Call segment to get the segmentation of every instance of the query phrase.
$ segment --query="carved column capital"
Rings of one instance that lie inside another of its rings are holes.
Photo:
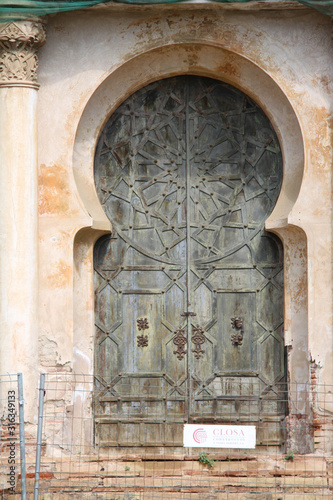
[[[23,86],[27,87],[38,88],[37,77],[38,57],[37,52],[39,47],[45,43],[46,37],[45,27],[41,22],[27,21],[19,21],[17,22],[11,22],[4,24],[0,24],[0,86]]]

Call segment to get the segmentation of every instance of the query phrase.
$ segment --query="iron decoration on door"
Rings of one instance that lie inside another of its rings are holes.
[[[240,91],[219,81],[192,76],[182,76],[154,82],[128,98],[109,119],[99,139],[95,159],[95,180],[98,196],[113,227],[112,236],[104,236],[96,243],[94,260],[96,324],[95,351],[95,403],[96,440],[99,446],[176,446],[182,444],[182,426],[184,422],[255,422],[259,415],[280,421],[284,411],[279,405],[278,383],[284,380],[283,305],[283,275],[281,243],[275,236],[264,231],[265,220],[274,207],[282,181],[282,158],[277,138],[268,119],[256,103]],[[276,445],[281,441],[279,431],[269,440]]]

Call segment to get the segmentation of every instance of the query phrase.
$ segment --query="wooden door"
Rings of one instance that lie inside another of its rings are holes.
[[[282,160],[278,141],[267,117],[251,99],[235,88],[214,80],[192,76],[182,76],[156,82],[137,92],[123,103],[109,120],[98,142],[95,161],[95,179],[98,196],[113,226],[112,235],[101,238],[95,247],[95,297],[96,319],[95,355],[95,415],[97,443],[101,446],[176,446],[182,444],[182,427],[184,422],[222,422],[255,423],[260,419],[279,422],[284,414],[279,388],[284,379],[283,306],[283,276],[281,244],[275,236],[264,231],[264,223],[275,204],[282,182]],[[275,433],[270,432],[269,442],[277,444],[281,441],[280,423]]]

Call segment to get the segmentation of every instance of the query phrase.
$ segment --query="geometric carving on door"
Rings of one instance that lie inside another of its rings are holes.
[[[278,383],[284,380],[283,308],[283,285],[282,246],[277,237],[264,231],[264,223],[274,206],[282,183],[282,157],[277,138],[269,121],[257,104],[240,91],[222,82],[193,76],[181,76],[152,83],[126,100],[108,121],[99,139],[95,157],[95,180],[98,197],[113,226],[112,235],[101,238],[96,244],[94,262],[96,334],[95,341],[95,403],[96,438],[99,445],[173,445],[182,443],[182,426],[184,421],[220,422],[229,421],[255,421],[260,407],[261,417],[274,418],[273,408],[279,398]],[[280,422],[283,412],[281,408],[275,415]],[[256,402],[249,411],[249,400]]]

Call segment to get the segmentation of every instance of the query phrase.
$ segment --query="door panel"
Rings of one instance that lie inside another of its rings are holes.
[[[118,445],[181,445],[183,421],[256,421],[265,415],[278,421],[285,410],[278,405],[279,393],[277,384],[284,380],[282,251],[280,242],[272,235],[264,232],[264,222],[275,205],[282,179],[282,160],[277,138],[267,118],[256,104],[241,92],[228,85],[210,79],[186,76],[163,80],[138,91],[121,105],[105,126],[96,149],[95,179],[98,196],[113,226],[113,232],[96,243],[95,254],[96,326],[95,353],[95,407],[96,435],[99,446]]]

